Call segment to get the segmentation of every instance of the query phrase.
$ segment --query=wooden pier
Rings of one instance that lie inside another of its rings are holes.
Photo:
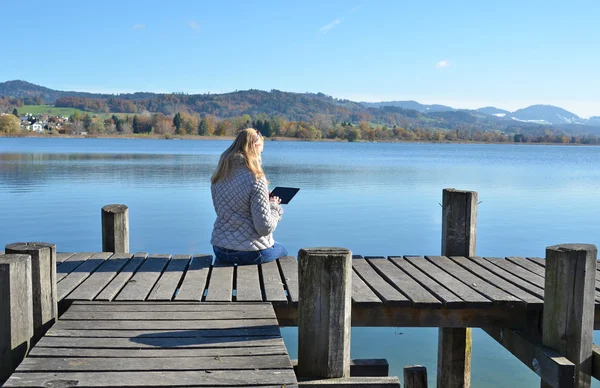
[[[475,253],[477,193],[450,189],[443,192],[442,255],[372,257],[355,255],[343,248],[302,249],[297,258],[289,256],[258,266],[214,266],[211,255],[125,253],[129,248],[127,207],[121,205],[108,207],[109,216],[103,216],[103,247],[110,252],[57,252],[51,243],[8,244],[4,257],[11,282],[25,288],[28,280],[32,286],[32,324],[21,333],[15,331],[8,340],[15,361],[24,359],[23,339],[34,346],[5,384],[9,386],[70,386],[67,381],[76,381],[82,386],[102,386],[98,376],[107,376],[108,386],[210,386],[399,387],[398,379],[388,376],[385,363],[352,361],[349,354],[350,326],[439,327],[437,387],[470,387],[471,327],[481,328],[541,377],[543,387],[590,387],[591,377],[600,378],[600,354],[592,341],[593,328],[600,329],[600,267],[595,246],[574,243],[546,248],[546,257],[478,257]],[[279,333],[279,326],[299,326],[299,360],[291,362]],[[418,365],[405,368],[405,387],[422,388],[427,386],[426,370]],[[4,305],[19,312],[22,322],[28,322],[27,310],[19,310],[24,300],[13,300],[10,291]],[[49,262],[54,270],[44,269]]]

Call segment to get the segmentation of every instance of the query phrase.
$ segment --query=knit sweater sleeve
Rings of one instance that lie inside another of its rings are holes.
[[[266,236],[272,233],[275,229],[279,220],[281,219],[283,212],[282,207],[278,204],[273,203],[269,201],[269,197],[268,186],[265,178],[259,178],[253,188],[250,199],[251,203],[251,213],[254,227],[259,234],[263,236]]]

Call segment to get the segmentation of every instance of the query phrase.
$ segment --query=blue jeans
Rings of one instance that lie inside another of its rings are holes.
[[[266,263],[287,255],[288,253],[285,247],[277,242],[275,242],[273,246],[264,250],[254,251],[239,251],[222,248],[217,246],[213,246],[216,260],[215,261],[215,265],[219,264],[222,265],[231,265],[235,264],[240,265],[248,265]]]

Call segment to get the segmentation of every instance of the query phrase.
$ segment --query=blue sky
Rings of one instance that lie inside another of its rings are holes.
[[[416,100],[422,103],[442,103],[458,108],[476,108],[489,105],[512,110],[539,103],[557,105],[584,117],[600,114],[600,29],[598,25],[600,0],[441,1],[372,0],[368,1],[266,1],[148,0],[62,1],[0,0],[0,8],[4,16],[2,26],[5,33],[0,56],[0,81],[21,79],[55,89],[113,93],[141,91],[201,93],[217,93],[249,89],[317,92],[358,101]]]

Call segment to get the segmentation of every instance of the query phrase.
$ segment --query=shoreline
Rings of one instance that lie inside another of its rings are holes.
[[[142,140],[146,139],[155,140],[224,140],[232,141],[236,138],[233,136],[211,136],[189,135],[174,135],[168,138],[163,135],[147,134],[115,135],[58,135],[36,134],[29,133],[25,134],[0,134],[0,138],[24,138],[73,139],[121,139]],[[399,140],[387,140],[372,141],[361,140],[353,142],[355,143],[400,143],[433,144],[487,144],[510,145],[544,145],[567,146],[598,146],[599,144],[566,143],[540,142],[491,142],[469,141],[464,140],[458,141],[438,141],[416,140]],[[272,138],[265,138],[266,141],[282,141],[317,142],[332,143],[330,142],[350,143],[344,139],[304,139],[284,137],[274,137]]]

